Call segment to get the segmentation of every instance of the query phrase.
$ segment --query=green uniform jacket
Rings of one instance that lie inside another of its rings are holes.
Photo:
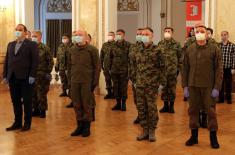
[[[109,56],[109,67],[111,71],[111,73],[118,74],[128,74],[128,61],[129,49],[131,44],[128,42],[124,40],[121,42],[117,42],[115,43],[113,48],[110,48]]]
[[[67,70],[67,61],[68,57],[67,59],[67,54],[69,50],[73,44],[71,43],[67,45],[66,45],[62,43],[63,44],[60,44],[57,51],[57,55],[56,57],[57,59],[56,64],[55,66],[56,70]]]
[[[183,64],[182,55],[182,48],[179,42],[176,42],[173,38],[169,40],[165,40],[165,39],[159,42],[158,45],[162,49],[164,49],[164,55],[166,59],[167,73],[169,75],[176,75],[177,73],[177,71],[182,71],[182,62]]]
[[[42,43],[41,42],[38,46],[39,50],[39,64],[37,70],[37,76],[45,76],[45,74],[50,74],[52,70],[54,64],[53,61],[53,57],[49,47]]]
[[[218,47],[213,44],[207,43],[207,44],[203,46],[199,46],[197,43],[193,43],[192,45],[187,48],[184,59],[183,66],[183,76],[182,81],[183,87],[195,87],[214,88],[220,90],[222,81],[222,72],[223,74],[222,65],[221,51]]]
[[[109,57],[108,59],[109,54],[108,54],[110,50],[111,47],[112,49],[113,45],[114,47],[115,41],[110,41],[112,42],[107,41],[109,42],[105,42],[102,46],[100,53],[100,57],[101,65],[104,70],[109,70]]]
[[[166,71],[165,58],[163,54],[164,50],[153,44],[146,48],[142,45],[139,49],[139,52],[136,53],[136,61],[137,65],[136,76],[136,87],[137,87],[146,88],[144,87],[151,88],[155,88],[157,93],[157,90],[160,84],[164,86],[166,85]]]
[[[71,84],[74,83],[90,83],[93,85],[98,85],[100,73],[100,63],[98,49],[95,47],[91,45],[87,45],[83,46],[73,45],[75,46],[72,46],[69,59],[70,59],[70,64],[68,64],[68,70],[71,70]]]

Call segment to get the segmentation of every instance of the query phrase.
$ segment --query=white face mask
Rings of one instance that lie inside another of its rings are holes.
[[[113,41],[114,39],[114,37],[112,36],[108,36],[108,41]]]
[[[72,36],[72,38],[71,38],[73,43],[77,42],[75,40],[75,38],[77,36]]]
[[[150,41],[150,37],[148,36],[142,36],[142,38],[141,39],[144,44],[151,42]]]
[[[116,40],[119,41],[123,39],[121,35],[116,35]]]
[[[142,35],[136,35],[136,40],[137,42],[141,42],[142,40]]]
[[[34,37],[32,37],[32,41],[38,43],[38,38]]]
[[[75,42],[78,43],[83,43],[83,39],[84,40],[82,36],[76,36],[75,38]]]
[[[62,43],[66,44],[70,41],[68,39],[62,39]]]
[[[15,31],[15,37],[17,37],[18,38],[22,36],[22,32],[20,31]]]
[[[166,32],[164,34],[164,38],[167,39],[171,39],[171,37],[172,37],[170,33]]]
[[[206,40],[206,34],[204,33],[199,33],[201,32],[197,33],[196,33],[195,37],[196,35],[196,40],[198,41],[202,41]]]

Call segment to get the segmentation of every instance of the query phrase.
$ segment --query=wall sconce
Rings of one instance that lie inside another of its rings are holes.
[[[7,8],[4,6],[0,6],[0,12],[5,12]]]
[[[0,0],[0,12],[5,12],[7,9],[7,7],[10,2],[4,0]]]
[[[161,14],[160,12],[160,17],[163,18],[165,18],[166,14],[162,12]]]

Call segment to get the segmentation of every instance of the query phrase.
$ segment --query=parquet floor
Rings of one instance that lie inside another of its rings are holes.
[[[219,127],[218,137],[221,147],[220,149],[216,150],[211,149],[209,143],[209,134],[207,130],[203,129],[199,129],[199,145],[192,147],[186,147],[184,144],[190,134],[190,130],[188,128],[187,103],[182,101],[182,90],[177,87],[177,98],[175,110],[176,114],[160,114],[160,119],[156,133],[157,139],[156,143],[142,142],[137,142],[136,137],[141,131],[139,126],[132,123],[137,113],[130,94],[127,104],[127,112],[114,112],[110,110],[114,104],[114,100],[103,100],[103,96],[96,96],[97,103],[96,114],[97,120],[92,125],[92,134],[89,138],[75,137],[71,137],[70,134],[75,128],[75,117],[73,109],[68,109],[64,107],[70,101],[66,98],[62,98],[58,97],[60,90],[59,86],[55,86],[50,91],[48,96],[49,100],[49,109],[46,119],[34,118],[31,131],[23,133],[19,131],[13,132],[6,132],[5,128],[11,125],[13,119],[12,106],[8,91],[0,90],[0,155],[87,155],[161,155],[221,155],[235,155],[235,104],[230,105],[226,104],[219,104],[217,108]],[[162,102],[158,99],[158,108],[162,107]]]

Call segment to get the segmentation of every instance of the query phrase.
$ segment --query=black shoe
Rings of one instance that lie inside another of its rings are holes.
[[[46,110],[45,112],[44,110],[40,112],[40,118],[46,118]]]
[[[175,113],[174,108],[174,102],[170,102],[169,114],[170,113]]]
[[[103,98],[106,99],[112,99],[112,95],[113,97],[111,89],[107,89],[108,94]]]
[[[135,124],[139,124],[139,117],[137,115],[137,117],[134,121],[133,123]]]
[[[220,147],[219,143],[218,143],[216,131],[211,131],[210,134],[210,143],[212,148],[217,149]]]
[[[21,131],[24,132],[30,130],[31,126],[30,128],[30,125],[26,124],[22,127]]]
[[[191,131],[191,135],[190,139],[187,140],[185,144],[187,146],[193,146],[194,144],[198,144],[198,129],[192,129]]]
[[[126,99],[122,99],[122,103],[121,108],[122,111],[126,111]]]
[[[82,133],[82,137],[89,137],[90,135],[90,122],[89,121],[85,121],[84,124],[84,128]]]
[[[71,135],[72,136],[78,136],[82,134],[83,132],[83,122],[78,121],[78,124],[76,129],[74,129],[76,130],[72,132]]]
[[[116,104],[112,109],[113,111],[120,110],[121,110],[121,99],[117,98],[119,99],[116,99],[117,103]]]
[[[40,116],[40,112],[39,109],[35,108],[32,113],[32,117],[35,117]]]
[[[233,101],[229,100],[228,99],[227,104],[232,104],[232,102]]]
[[[95,119],[95,108],[92,108],[92,120],[94,123]]]
[[[66,92],[67,91],[62,91],[64,92],[59,95],[61,97],[67,97],[68,96]]]
[[[73,108],[73,103],[71,102],[70,104],[66,105],[66,108]]]
[[[158,112],[163,113],[169,112],[169,108],[168,101],[164,101],[164,105],[162,109],[160,109],[160,111]]]
[[[200,125],[201,128],[207,128],[207,113],[203,111],[201,112],[200,113],[201,117],[199,118],[201,118]]]
[[[183,100],[184,101],[186,102],[188,100],[185,96]]]
[[[21,123],[14,123],[13,125],[7,128],[6,127],[6,131],[11,131],[21,129],[22,127]]]

